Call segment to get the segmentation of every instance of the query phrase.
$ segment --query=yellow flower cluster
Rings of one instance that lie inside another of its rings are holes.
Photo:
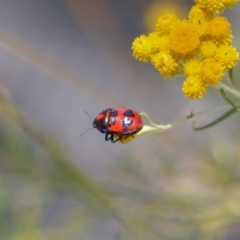
[[[173,14],[166,14],[158,18],[155,31],[147,35],[142,35],[136,38],[132,45],[133,56],[137,59],[144,62],[151,62],[158,71],[162,74],[165,79],[178,75],[184,75],[187,77],[183,83],[182,90],[185,96],[191,99],[200,99],[207,91],[207,86],[214,86],[221,80],[226,70],[233,68],[238,63],[239,57],[239,53],[232,45],[232,41],[233,37],[231,31],[231,25],[227,18],[219,15],[225,8],[232,7],[240,1],[238,0],[195,0],[195,4],[191,9],[188,15],[188,18],[183,20],[179,19]]]

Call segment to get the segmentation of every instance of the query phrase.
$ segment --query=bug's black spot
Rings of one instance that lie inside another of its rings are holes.
[[[122,115],[129,117],[135,117],[135,116],[132,110],[128,109],[124,112],[124,114]]]
[[[112,110],[110,115],[112,116],[110,117],[116,117],[118,115],[118,111],[116,110]]]

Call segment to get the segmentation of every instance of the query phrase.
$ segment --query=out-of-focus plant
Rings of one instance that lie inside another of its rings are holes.
[[[225,239],[229,239],[231,232],[231,227],[236,224],[240,225],[240,204],[239,206],[240,195],[239,191],[240,185],[240,142],[235,142],[234,144],[220,141],[212,145],[212,149],[210,153],[203,152],[198,154],[185,163],[181,162],[172,148],[169,153],[165,152],[168,157],[159,159],[149,159],[140,163],[138,159],[133,159],[120,162],[114,173],[115,181],[110,184],[110,188],[122,193],[122,198],[118,200],[117,204],[122,207],[125,206],[125,213],[134,223],[136,227],[141,226],[140,232],[148,239],[163,239]],[[235,237],[231,239],[237,239],[239,236],[239,231]],[[127,209],[131,209],[130,213]]]

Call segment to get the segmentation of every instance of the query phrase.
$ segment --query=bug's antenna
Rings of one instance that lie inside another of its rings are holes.
[[[90,115],[85,111],[83,112],[91,119],[92,119]]]
[[[80,138],[86,133],[90,130],[94,128],[95,127],[92,127],[86,130],[86,131],[81,134],[79,138]]]
[[[86,133],[90,130],[94,128],[95,127],[92,127],[86,130],[86,131],[81,134],[79,138],[80,138]],[[84,110],[84,113],[91,119],[92,119],[90,115]]]

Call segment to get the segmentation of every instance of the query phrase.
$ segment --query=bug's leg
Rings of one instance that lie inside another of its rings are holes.
[[[114,137],[113,133],[112,135],[111,133],[111,138],[110,138],[112,143],[114,143],[115,142]]]
[[[118,136],[118,138],[114,139],[114,134],[110,133],[106,133],[105,138],[106,141],[110,141],[109,140],[113,143],[115,143],[119,141],[123,141],[121,140],[124,139],[122,136]],[[125,137],[126,138],[129,136]]]
[[[113,141],[114,137],[112,133],[106,133],[105,136],[105,140],[107,141],[111,140],[111,143]]]
[[[123,140],[124,140],[130,137],[135,138],[133,137],[135,136],[132,135],[128,136],[122,137],[121,142],[123,143],[122,139]]]
[[[106,141],[110,141],[109,140],[113,143],[114,143],[120,140],[121,138],[120,136],[119,138],[114,140],[114,134],[110,133],[106,133],[105,138]]]
[[[120,139],[122,142],[122,137],[120,136],[114,140],[114,136],[112,134],[113,138],[111,140],[112,143],[115,143],[119,141]]]

